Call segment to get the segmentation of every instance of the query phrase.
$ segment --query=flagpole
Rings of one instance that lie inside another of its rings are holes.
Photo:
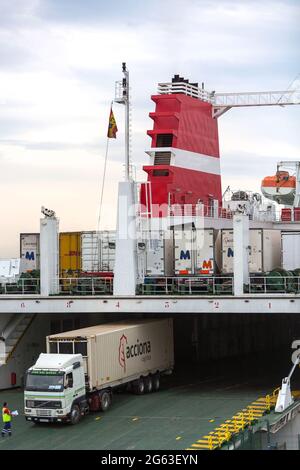
[[[107,136],[106,148],[104,166],[102,180],[101,194],[100,199],[99,213],[98,218],[97,228],[97,232],[99,231],[100,227],[101,216],[103,199],[104,189],[106,173],[107,163],[108,152],[109,144],[109,139]]]

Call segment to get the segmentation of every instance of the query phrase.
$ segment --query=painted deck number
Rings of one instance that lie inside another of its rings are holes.
[[[214,302],[214,306],[215,308],[219,308],[220,305],[219,302]]]
[[[165,308],[169,308],[170,306],[169,302],[165,302]]]

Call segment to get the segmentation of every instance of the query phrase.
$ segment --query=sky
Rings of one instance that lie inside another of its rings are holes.
[[[39,231],[40,209],[42,205],[55,210],[60,220],[60,231],[95,230],[97,226],[101,182],[103,172],[109,109],[114,96],[115,81],[122,79],[121,63],[126,61],[130,74],[132,109],[132,162],[136,169],[137,181],[146,180],[141,165],[149,163],[145,150],[151,146],[146,131],[152,128],[149,112],[155,110],[150,96],[156,92],[158,82],[168,82],[176,72],[195,82],[204,82],[207,90],[230,92],[281,90],[300,85],[300,2],[296,0],[261,1],[251,0],[122,0],[0,0],[0,258],[19,256],[19,233]],[[299,124],[300,106],[233,109],[219,118],[219,131],[223,188],[259,190],[262,177],[275,174],[277,161],[298,159],[300,139]],[[116,218],[117,184],[124,176],[124,107],[115,103],[114,111],[119,131],[116,139],[109,142],[108,162],[101,223],[102,229],[114,229]]]

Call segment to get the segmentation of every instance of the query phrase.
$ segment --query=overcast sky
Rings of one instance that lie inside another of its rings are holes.
[[[138,180],[145,179],[140,167],[148,161],[144,150],[150,147],[150,139],[145,132],[153,126],[147,114],[155,108],[149,97],[156,91],[158,82],[169,81],[176,72],[194,81],[205,82],[206,89],[227,92],[285,90],[300,72],[300,2],[296,0],[277,1],[177,0],[113,0],[0,0],[0,184],[1,192],[0,215],[0,258],[18,256],[19,232],[39,232],[40,205],[54,209],[60,218],[60,228],[64,231],[96,229],[110,102],[114,96],[114,82],[122,78],[121,62],[126,60],[130,73],[132,92],[132,159],[137,168]],[[232,110],[219,119],[221,160],[224,190],[228,184],[237,189],[258,190],[263,176],[274,173],[278,160],[299,158],[300,133],[299,128],[300,106],[241,109]],[[105,192],[102,228],[115,228],[117,183],[123,176],[123,107],[115,104],[114,109],[119,129],[117,141],[110,140],[109,159]]]

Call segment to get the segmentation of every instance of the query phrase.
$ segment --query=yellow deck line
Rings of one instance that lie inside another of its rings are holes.
[[[193,444],[187,450],[207,449],[212,450],[216,449],[222,446],[223,443],[229,441],[234,434],[244,429],[273,408],[276,403],[279,388],[274,390],[272,394],[266,395],[266,397],[260,397],[253,402],[241,411],[237,413],[230,419],[228,419],[223,423],[219,425],[207,435],[203,436]],[[298,393],[300,397],[300,391],[295,392]]]

